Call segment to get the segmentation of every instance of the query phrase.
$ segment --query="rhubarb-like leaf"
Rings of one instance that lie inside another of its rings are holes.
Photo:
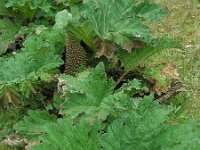
[[[180,48],[180,44],[175,41],[173,41],[165,37],[162,37],[164,38],[154,40],[149,44],[140,49],[136,49],[130,52],[128,52],[124,50],[119,50],[117,54],[118,57],[120,61],[122,61],[123,64],[127,72],[132,70],[139,66],[145,60],[154,54],[159,52],[165,49],[176,48]]]
[[[30,111],[28,112],[28,116],[24,117],[22,121],[21,121],[16,124],[15,123],[14,129],[21,132],[21,134],[25,135],[30,139],[32,139],[37,138],[37,137],[45,132],[44,126],[45,124],[56,123],[57,119],[56,120],[56,116],[52,115],[49,115],[48,112],[42,111],[36,110],[38,111]]]
[[[64,90],[66,94],[66,98],[67,100],[64,106],[66,110],[73,107],[78,106],[97,106],[101,103],[104,98],[111,94],[114,88],[114,81],[110,79],[108,81],[104,70],[104,66],[101,62],[92,72],[90,72],[84,76],[83,75],[77,78],[70,76],[62,75],[61,77],[61,81],[64,86]]]
[[[0,19],[0,55],[1,55],[6,52],[7,49],[10,43],[14,43],[15,41],[15,37],[21,27],[20,22],[15,21],[15,22],[8,19]]]

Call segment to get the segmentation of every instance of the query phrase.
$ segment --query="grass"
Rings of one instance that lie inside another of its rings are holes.
[[[187,91],[183,94],[180,95],[174,99],[175,103],[180,102],[182,106],[182,110],[186,112],[189,117],[196,118],[200,118],[200,103],[199,99],[200,93],[200,16],[199,1],[191,0],[182,1],[178,0],[153,0],[157,2],[161,2],[165,6],[169,13],[169,16],[164,19],[161,23],[152,25],[153,33],[155,37],[158,37],[166,34],[170,37],[176,40],[180,41],[183,46],[183,49],[176,50],[174,49],[163,51],[163,53],[157,55],[151,58],[154,63],[158,63],[165,62],[169,63],[177,67],[178,70],[183,81],[185,82]]]

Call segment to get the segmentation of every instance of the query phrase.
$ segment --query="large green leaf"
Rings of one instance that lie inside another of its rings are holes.
[[[103,109],[104,109],[108,112],[113,116],[116,118],[118,118],[122,116],[124,116],[122,117],[128,116],[133,112],[135,111],[135,105],[136,101],[134,102],[133,103],[133,99],[131,99],[128,95],[121,93],[118,93],[111,95],[103,99],[102,103],[100,104],[100,108]]]
[[[31,0],[33,1],[27,0],[20,0],[22,1],[16,0],[8,0],[7,5],[5,6],[10,7],[17,7],[15,8],[24,7],[28,7],[33,10],[34,9],[41,8],[41,9],[46,11],[47,13],[52,6],[51,5],[53,4],[51,0]]]
[[[98,130],[101,129],[101,124],[98,122],[93,122],[93,124],[91,125],[87,123],[89,122],[82,120],[84,121],[79,122],[79,124],[75,124],[72,119],[60,119],[57,124],[46,124],[44,127],[47,134],[40,137],[41,142],[43,143],[39,145],[32,148],[32,150],[57,150],[55,149],[64,150],[97,150],[99,149],[99,145],[97,145],[98,137]]]
[[[14,22],[8,19],[0,19],[0,55],[6,52],[7,49],[9,44],[14,42],[15,41],[15,37],[21,27],[19,22]]]
[[[15,123],[14,129],[20,132],[20,134],[26,135],[29,139],[33,139],[38,137],[40,135],[45,132],[44,126],[45,124],[56,123],[57,120],[56,117],[57,116],[49,115],[48,112],[42,111],[36,110],[38,111],[29,111],[28,113],[28,117],[24,117],[22,121],[21,121],[16,124]]]
[[[88,0],[85,5],[86,9],[85,11],[86,15],[91,22],[94,28],[96,34],[102,39],[113,40],[117,43],[123,45],[123,44],[127,44],[127,40],[128,42],[130,38],[135,38],[139,37],[142,39],[148,40],[149,38],[149,28],[140,23],[140,21],[136,18],[128,15],[128,14],[131,10],[132,14],[134,14],[134,1],[132,0],[121,1],[99,0],[101,1],[93,0]]]
[[[53,41],[49,41],[49,38],[53,38],[52,34],[51,37],[46,37],[46,35],[44,39],[43,35],[34,35],[27,37],[27,38],[24,44],[24,49],[23,47],[22,52],[16,54],[15,57],[4,58],[0,59],[0,64],[1,68],[0,73],[1,78],[0,79],[0,84],[9,83],[7,84],[24,81],[26,79],[35,78],[36,74],[38,76],[43,75],[40,73],[48,73],[49,71],[58,67],[63,63],[59,55],[57,55],[59,47],[55,47],[57,46],[55,40]],[[55,33],[54,38],[58,36]]]
[[[71,16],[72,14],[71,23],[67,27],[68,32],[72,34],[77,38],[85,42],[92,50],[97,51],[96,57],[100,57],[104,55],[108,58],[112,58],[115,51],[116,51],[115,42],[130,51],[133,46],[134,46],[135,40],[146,42],[150,41],[150,28],[143,24],[142,20],[154,21],[158,21],[167,14],[161,5],[151,3],[147,0],[143,1],[130,0],[122,1],[112,0],[114,1],[106,0],[85,0],[81,6],[80,4],[71,6]],[[62,22],[67,19],[63,19]]]
[[[79,120],[73,120],[69,118],[59,119],[56,124],[53,120],[53,123],[47,123],[45,117],[39,116],[39,125],[36,125],[36,129],[29,128],[35,125],[33,121],[38,120],[36,117],[37,113],[35,113],[35,117],[31,119],[34,113],[32,111],[29,118],[25,118],[24,121],[28,121],[18,124],[25,128],[18,127],[24,131],[32,131],[33,135],[35,135],[34,132],[43,131],[39,138],[41,143],[37,145],[32,148],[34,150],[59,149],[66,150],[71,149],[75,149],[86,150],[84,149],[93,150],[107,149],[110,150],[120,150],[122,149],[129,150],[133,149],[142,150],[154,149],[159,150],[169,150],[173,149],[178,150],[183,150],[187,149],[192,150],[196,150],[200,146],[199,142],[200,136],[200,128],[197,121],[190,121],[183,124],[173,124],[167,123],[169,115],[173,109],[163,107],[155,101],[153,95],[147,96],[142,100],[138,101],[134,109],[135,111],[131,113],[125,117],[123,116],[119,119],[114,120],[111,124],[107,124],[107,127],[105,128],[106,123],[101,122],[93,119],[88,119],[87,115],[83,117]],[[121,95],[121,102],[127,98]],[[110,102],[114,104],[112,99],[109,98]],[[119,100],[116,100],[115,104],[117,104]],[[125,108],[129,107],[128,104],[124,107]],[[116,105],[118,108],[121,107],[120,105]]]
[[[47,71],[55,68],[62,64],[62,62],[59,57],[51,53],[40,53],[41,54],[39,58],[38,54],[39,56],[39,52],[35,57],[34,57],[20,53],[21,54],[17,54],[14,58],[4,59],[0,60],[1,69],[0,72],[1,79],[0,80],[0,84],[2,84],[9,83],[9,84],[23,81],[26,79],[33,78],[33,76],[38,75],[39,75],[41,71],[44,72],[49,72]]]
[[[114,89],[114,85],[112,80],[106,80],[105,71],[100,63],[96,68],[88,72],[88,71],[79,74],[78,77],[67,76],[63,75],[60,79],[60,85],[63,85],[62,89],[65,94],[66,99],[62,106],[60,113],[70,117],[74,118],[84,113],[91,117],[97,117],[98,119],[105,120],[109,114],[113,117],[117,118],[128,115],[129,113],[134,112],[135,108],[134,106],[135,104],[131,98],[127,95],[121,92],[117,92],[113,94]],[[128,88],[133,88],[131,84]],[[124,91],[126,88],[124,86]]]
[[[196,150],[200,146],[199,142],[200,138],[200,128],[197,121],[190,121],[183,124],[172,124],[168,122],[169,116],[173,110],[171,107],[164,107],[154,100],[154,95],[145,96],[142,100],[131,99],[128,95],[119,93],[106,97],[102,102],[101,107],[109,111],[115,115],[119,113],[124,114],[127,110],[127,115],[119,115],[119,118],[109,123],[104,120],[100,121],[87,115],[80,115],[78,119],[65,118],[59,119],[55,124],[54,119],[50,119],[54,123],[47,123],[48,117],[42,117],[48,115],[46,114],[40,115],[37,111],[29,113],[29,117],[27,117],[17,125],[17,129],[22,133],[26,132],[31,134],[36,136],[40,135],[40,144],[33,147],[32,150],[60,149],[64,150],[73,149],[78,149],[83,150],[87,149],[96,150],[104,149],[113,150],[119,150],[123,149],[128,150],[134,149],[143,150],[153,149],[160,150],[169,150],[173,149],[178,150],[183,150],[187,149],[192,150]],[[36,126],[36,129],[32,129],[32,127],[39,118],[39,122]],[[89,111],[86,106],[84,111]],[[133,101],[135,105],[132,105],[131,101]],[[32,137],[28,134],[28,138]]]
[[[127,120],[122,119],[116,120],[108,127],[108,131],[103,135],[101,140],[101,144],[104,149],[115,150],[122,150],[120,149],[129,150],[133,149],[142,150],[154,149],[161,150],[169,150],[173,149],[178,150],[190,149],[193,150],[198,149],[199,145],[200,134],[199,136],[200,129],[198,126],[197,122],[194,121],[179,125],[166,124],[170,110],[165,109],[161,107],[158,103],[152,102],[152,96],[143,98],[145,99],[140,102],[137,111],[133,114],[128,117]]]
[[[72,7],[72,16],[79,20],[79,23],[85,24],[85,22],[88,22],[88,26],[92,32],[96,34],[94,41],[90,40],[94,37],[90,37],[85,34],[85,36],[78,36],[81,40],[85,42],[92,49],[97,52],[96,57],[106,56],[108,58],[112,58],[116,50],[115,43],[125,48],[129,51],[133,48],[137,40],[145,42],[150,42],[150,30],[148,26],[144,25],[143,20],[152,21],[159,21],[162,17],[166,15],[165,10],[160,5],[151,3],[147,0],[143,1],[129,0],[123,1],[115,0],[109,1],[111,0],[85,0],[82,5],[77,5]],[[78,33],[80,30],[72,30]],[[93,46],[95,41],[96,48]],[[86,31],[80,33],[88,33]],[[76,36],[79,34],[74,35]]]
[[[28,52],[29,53],[35,52],[44,51],[48,49],[48,53],[52,53],[60,55],[63,53],[65,47],[66,41],[66,35],[63,31],[63,29],[56,28],[50,29],[43,26],[38,26],[38,27],[33,29],[33,31],[28,31],[27,35],[28,34],[29,34],[28,39],[25,41],[24,46],[25,44],[25,49],[21,49]],[[33,42],[34,41],[37,43],[33,44]],[[41,49],[43,50],[38,50]]]
[[[114,88],[114,81],[112,80],[107,80],[106,74],[105,73],[104,66],[101,62],[92,72],[87,72],[87,71],[79,75],[79,77],[77,78],[70,76],[62,75],[61,78],[61,84],[64,85],[64,89],[66,94],[66,98],[67,100],[64,105],[64,109],[67,110],[76,106],[99,106],[103,99],[111,94]]]
[[[24,47],[14,55],[6,58],[0,58],[0,86],[4,87],[0,89],[0,93],[1,98],[0,103],[3,101],[11,102],[15,102],[16,100],[15,92],[21,95],[21,101],[25,98],[31,98],[31,96],[35,95],[42,89],[41,83],[48,83],[55,79],[55,74],[58,73],[57,69],[63,62],[60,55],[64,49],[64,45],[65,41],[63,43],[63,37],[66,37],[59,33],[57,29],[54,31],[49,30],[45,31],[41,31],[36,34],[29,35],[24,43]],[[10,88],[14,86],[14,91]],[[19,98],[16,99],[19,100]]]
[[[86,44],[93,50],[94,50],[95,52],[96,48],[94,44],[93,39],[95,36],[95,34],[91,25],[89,22],[85,22],[83,25],[79,25],[69,24],[67,27],[67,29],[68,33],[72,35],[78,39],[83,41]]]
[[[103,137],[101,142],[104,149],[115,150],[122,150],[120,149],[129,150],[133,149],[142,150],[154,149],[159,150],[186,150],[184,149],[194,150],[198,149],[200,145],[198,141],[199,141],[200,137],[199,135],[200,131],[197,122],[192,121],[181,125],[172,125],[168,126],[164,124],[163,120],[159,120],[155,122],[151,122],[152,117],[148,118],[142,118],[144,117],[139,118],[136,116],[132,115],[124,122],[121,120],[117,120],[110,125],[107,133]],[[155,116],[155,118],[159,119],[157,115]]]
[[[180,44],[175,41],[173,41],[169,39],[164,37],[164,38],[153,40],[151,44],[147,44],[147,45],[140,49],[136,49],[131,51],[133,52],[128,52],[124,50],[119,50],[119,53],[118,51],[117,55],[120,61],[122,61],[123,64],[127,72],[132,70],[139,66],[144,60],[148,58],[154,54],[161,51],[165,49],[176,48],[180,48]]]
[[[175,125],[171,125],[167,127],[166,128],[166,129],[161,131],[159,135],[156,139],[154,145],[152,145],[152,149],[156,149],[169,150],[173,149],[176,150],[183,150],[187,149],[190,150],[194,150],[199,149],[200,145],[199,141],[200,139],[200,130],[199,125],[197,120],[191,120],[187,122],[187,123]]]
[[[139,4],[137,8],[136,9],[136,13],[137,17],[140,17],[145,20],[155,22],[160,21],[162,17],[166,16],[167,14],[164,8],[164,7],[161,6],[161,5],[148,2],[147,0],[145,3],[143,3]]]
[[[33,20],[34,16],[37,14],[38,10],[41,10],[45,12],[45,13],[49,13],[50,11],[53,7],[53,1],[51,0],[22,0],[18,1],[20,0],[8,0],[7,5],[6,3],[6,7],[10,8],[14,8],[12,9],[19,11],[24,18],[22,19],[28,19]]]
[[[112,95],[111,95],[104,98],[100,104],[99,106],[91,106],[85,105],[80,104],[80,106],[76,106],[66,109],[66,107],[65,106],[61,112],[61,113],[71,117],[71,118],[75,118],[84,113],[86,115],[91,118],[94,118],[99,119],[103,121],[106,120],[106,119],[109,115],[115,118],[118,118],[122,116],[125,117],[130,115],[130,113],[134,113],[136,108],[135,107],[137,101],[133,101],[128,95],[121,93],[117,93]]]
[[[95,32],[94,34],[93,28],[89,22],[87,22],[87,21],[82,24],[79,22],[80,12],[75,12],[72,8],[72,12],[71,13],[66,10],[61,11],[56,14],[55,19],[55,23],[54,28],[58,28],[65,29],[66,27],[68,34],[69,34],[84,42],[93,50],[95,50],[95,47],[93,41],[94,36],[95,38]]]

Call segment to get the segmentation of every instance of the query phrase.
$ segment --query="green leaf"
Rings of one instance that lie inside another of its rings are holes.
[[[48,74],[51,70],[56,68],[60,66],[63,62],[60,57],[57,53],[58,48],[54,47],[56,46],[54,41],[50,41],[49,42],[48,37],[43,38],[41,34],[41,36],[35,35],[37,36],[29,36],[24,43],[24,47],[21,52],[16,54],[15,57],[5,58],[0,59],[0,64],[1,68],[0,73],[1,78],[0,80],[0,84],[8,83],[12,83],[24,81],[26,79],[31,78],[29,77],[36,79],[36,78],[33,74],[38,75],[38,76],[43,78],[44,80],[47,76],[47,72]],[[46,75],[45,75],[41,73],[45,73]]]
[[[105,120],[111,113],[112,117],[118,118],[122,116],[126,116],[128,115],[135,110],[135,103],[128,95],[121,92],[120,92],[113,94],[112,93],[114,89],[114,85],[112,80],[108,81],[106,80],[103,67],[101,63],[97,67],[90,72],[87,71],[82,73],[78,75],[78,77],[65,76],[65,75],[61,76],[59,83],[60,85],[64,85],[62,88],[65,94],[66,99],[62,106],[61,104],[62,109],[61,109],[60,113],[65,115],[66,116],[70,116],[71,118],[75,118],[84,113],[86,115],[92,117],[96,117],[97,119],[104,120]]]
[[[0,16],[4,16],[9,17],[14,16],[13,12],[8,9],[7,9],[5,5],[6,5],[7,0],[1,0],[0,3]]]
[[[56,24],[55,22],[54,28],[58,28],[65,29],[66,27],[68,34],[69,34],[84,42],[93,50],[95,50],[95,46],[93,42],[93,37],[94,39],[95,34],[91,25],[89,21],[83,22],[85,23],[80,23],[79,18],[80,20],[80,13],[77,7],[71,7],[71,11],[70,13],[66,10],[61,11],[56,14],[55,18]]]
[[[95,106],[76,106],[71,108],[70,108],[66,110],[65,109],[60,112],[62,114],[66,114],[66,116],[67,116],[74,119],[75,118],[79,117],[84,113],[85,116],[86,114],[89,118],[90,115],[91,119],[93,117],[97,117],[97,119],[106,120],[106,119],[109,114],[109,112],[105,110],[103,110],[99,107]]]
[[[131,11],[134,16],[134,9],[133,4],[135,3],[131,0],[121,1],[113,1],[111,2],[110,0],[98,1],[88,0],[85,5],[85,12],[86,16],[91,22],[94,28],[95,33],[102,39],[113,40],[117,43],[121,45],[127,44],[128,43],[130,38],[135,38],[140,37],[140,39],[147,40],[149,39],[149,28],[139,22],[141,21],[135,17],[129,17],[128,12],[130,12]]]
[[[19,82],[23,81],[28,78],[30,74],[35,73],[42,71],[45,72],[52,69],[57,67],[62,64],[62,62],[59,57],[51,53],[44,53],[39,57],[40,54],[39,53],[34,57],[29,56],[22,53],[20,53],[16,55],[15,58],[9,58],[0,60],[1,69],[0,72],[1,79],[0,80],[0,84],[11,83]]]
[[[21,121],[16,124],[15,123],[14,129],[18,131],[23,135],[26,135],[29,139],[33,139],[37,138],[37,137],[45,132],[45,130],[44,125],[46,124],[55,123],[57,121],[56,116],[50,115],[49,116],[48,112],[36,110],[37,111],[32,111],[32,110],[28,112],[28,116],[24,117],[22,121]]]
[[[37,51],[37,52],[41,50],[42,51],[41,54],[43,51],[47,51],[48,48],[49,53],[54,53],[60,55],[63,53],[66,42],[66,35],[63,31],[63,29],[53,28],[53,29],[42,26],[37,26],[39,27],[34,28],[30,31],[26,31],[29,36],[28,37],[24,44],[25,45],[25,49],[21,49],[25,51],[34,52],[36,49]],[[33,44],[33,41],[35,41],[35,44]]]
[[[177,149],[184,150],[189,146],[191,150],[194,149],[198,149],[200,136],[199,133],[200,129],[196,121],[191,121],[181,125],[179,123],[178,125],[168,124],[165,122],[168,120],[168,116],[171,111],[170,109],[166,109],[162,107],[156,102],[152,102],[154,97],[149,96],[144,98],[139,104],[136,113],[131,114],[127,119],[123,119],[115,120],[108,128],[107,132],[102,136],[101,140],[101,144],[104,149],[115,150],[119,150],[123,149],[128,150],[134,148],[139,150],[150,149],[166,150]]]
[[[161,20],[162,18],[163,17],[167,15],[167,13],[164,8],[165,7],[160,6],[162,5],[157,4],[149,3],[147,0],[146,3],[144,3],[140,4],[136,10],[136,15],[139,17],[148,21],[157,22]]]
[[[75,150],[73,149],[82,150],[98,150],[99,148],[97,144],[98,136],[98,130],[101,129],[101,124],[98,122],[93,122],[93,124],[92,125],[85,121],[84,120],[76,124],[70,119],[60,119],[57,124],[47,124],[43,127],[45,127],[45,132],[48,134],[40,136],[40,140],[43,142],[41,144],[36,146],[31,149],[34,150],[44,150],[48,149],[53,150],[57,149],[64,150]]]
[[[28,99],[29,98],[30,98],[35,95],[37,94],[38,89],[40,89],[40,85],[38,81],[37,83],[37,79],[33,81],[29,80],[31,81],[27,80],[23,81],[19,86],[20,90],[21,91],[23,96]]]
[[[88,35],[86,40],[83,36],[79,37],[92,49],[97,52],[96,57],[106,56],[108,58],[112,58],[116,50],[115,43],[125,48],[129,51],[134,47],[135,41],[150,42],[150,30],[148,26],[144,25],[143,20],[155,21],[159,21],[166,14],[164,8],[157,4],[151,4],[148,0],[142,1],[138,1],[128,0],[124,1],[96,0],[87,0],[83,2],[83,5],[76,5],[72,7],[72,16],[76,18],[76,22],[80,24],[85,24],[85,22],[88,22],[90,27],[90,31],[93,31],[96,43],[95,42],[96,48],[94,48],[92,44],[92,40],[89,40],[91,42],[87,42],[89,37]]]
[[[142,92],[147,92],[148,90],[148,88],[144,85],[142,84],[140,80],[136,79],[134,79],[128,82],[129,83],[124,83],[121,88],[115,91],[118,92],[122,92],[127,94],[131,96],[135,96],[134,95],[139,93]]]
[[[61,85],[65,85],[64,86],[63,88],[66,94],[66,98],[67,100],[64,104],[63,109],[66,110],[78,106],[99,106],[103,99],[111,94],[114,88],[114,81],[110,79],[108,81],[105,73],[104,66],[101,62],[97,67],[90,72],[88,73],[87,71],[79,75],[79,77],[77,78],[70,76],[62,75],[60,81],[61,79]]]
[[[49,83],[55,79],[54,75],[58,73],[59,73],[59,71],[54,69],[53,70],[43,71],[45,70],[40,70],[37,74],[37,75],[41,80]]]
[[[199,139],[200,141],[200,130],[199,125],[197,120],[189,120],[187,123],[175,125],[168,126],[166,130],[161,132],[160,133],[159,137],[157,137],[155,144],[156,146],[154,147],[160,147],[160,149],[165,150],[169,150],[173,149],[178,150],[184,150],[186,149],[191,150],[195,150],[199,148],[200,146]]]
[[[15,41],[15,37],[21,27],[20,22],[12,22],[11,20],[7,19],[0,19],[0,55],[1,55],[6,52],[7,49],[10,43],[13,43]]]
[[[44,12],[48,14],[49,12],[50,14],[50,12],[53,7],[53,1],[49,0],[20,0],[21,1],[17,0],[8,0],[8,3],[7,1],[6,7],[10,8],[14,8],[13,9],[18,11],[19,12],[20,12],[23,17],[23,19],[26,19],[33,20],[33,19],[36,15],[38,12],[38,10],[42,10]]]
[[[64,41],[59,38],[63,37],[58,30],[53,31],[43,31],[38,35],[31,35],[27,36],[26,40],[24,43],[24,48],[23,48],[13,56],[5,58],[0,58],[0,64],[1,68],[0,73],[0,85],[6,85],[4,84],[13,85],[18,85],[14,87],[16,91],[20,91],[22,98],[30,98],[37,93],[41,89],[37,85],[44,81],[45,83],[50,82],[55,79],[55,74],[59,72],[56,70],[63,62],[60,55],[64,49]],[[6,94],[5,91],[0,89],[0,93],[1,91],[4,96]]]
[[[117,54],[117,56],[119,59],[123,64],[127,72],[128,72],[135,69],[142,63],[144,62],[144,60],[148,58],[156,53],[157,53],[163,50],[164,49],[176,48],[180,48],[180,44],[175,41],[173,41],[165,37],[164,38],[158,39],[152,41],[151,44],[147,44],[144,48],[132,50],[131,52],[128,52],[124,50],[120,50]]]
[[[89,22],[85,22],[83,25],[79,25],[69,24],[67,27],[67,31],[72,35],[78,39],[83,41],[86,44],[94,51],[96,50],[96,48],[93,42],[93,39],[95,36],[93,29],[90,23]]]
[[[135,110],[134,104],[132,99],[127,95],[122,93],[117,93],[112,95],[111,95],[103,99],[102,103],[100,104],[100,108],[103,109],[104,109],[114,116],[116,118],[120,118],[118,117],[124,116],[122,117],[128,116],[132,113],[130,112],[134,112]]]
[[[56,2],[56,3],[60,4],[60,3],[65,5],[66,6],[73,6],[73,5],[78,3],[82,1],[83,0],[55,0]]]
[[[55,22],[56,22],[54,26],[56,28],[63,28],[67,26],[69,23],[71,19],[72,21],[72,17],[71,13],[70,13],[65,9],[61,11],[56,14],[55,18]]]
[[[29,117],[27,117],[17,126],[21,132],[25,131],[29,133],[28,137],[35,135],[40,137],[40,144],[31,148],[34,150],[58,149],[67,150],[75,149],[86,150],[84,149],[93,150],[107,149],[112,150],[119,150],[123,149],[128,150],[133,149],[144,150],[148,149],[167,150],[176,149],[180,150],[189,149],[193,150],[198,149],[200,137],[200,128],[197,121],[192,120],[183,124],[172,124],[168,122],[169,116],[172,110],[170,107],[164,107],[154,100],[154,95],[144,96],[143,100],[137,101],[137,104],[132,107],[134,111],[127,113],[129,115],[123,116],[123,115],[118,119],[114,120],[111,124],[105,122],[97,121],[96,119],[86,115],[79,118],[79,120],[74,120],[66,117],[56,121],[58,122],[47,123],[46,121],[49,115],[37,111],[29,113]],[[104,100],[101,106],[108,110],[112,110],[116,111],[116,109],[121,110],[122,114],[128,108],[132,105],[129,103],[123,103],[130,101],[127,95],[121,93],[117,93],[104,99]],[[39,118],[39,125],[34,126],[34,129],[31,128]],[[107,106],[115,106],[112,108]]]
[[[131,114],[127,119],[123,119],[115,120],[108,128],[107,132],[102,136],[101,143],[104,149],[115,150],[119,150],[123,149],[128,150],[134,148],[139,150],[150,149],[168,149],[166,150],[175,149],[182,149],[186,148],[186,145],[190,145],[193,147],[198,147],[199,145],[198,141],[200,137],[198,133],[199,133],[200,129],[195,122],[182,125],[176,125],[166,124],[170,110],[165,109],[161,107],[157,102],[153,102],[153,96],[149,96],[144,98],[144,100],[139,103],[136,113]],[[193,128],[196,131],[192,131]]]

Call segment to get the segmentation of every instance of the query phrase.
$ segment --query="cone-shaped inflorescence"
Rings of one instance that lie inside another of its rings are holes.
[[[87,61],[87,58],[85,49],[81,46],[80,41],[75,38],[71,36],[68,36],[67,40],[66,49],[65,66],[65,73],[70,75],[74,75],[74,74],[80,66],[85,65],[86,65]]]

